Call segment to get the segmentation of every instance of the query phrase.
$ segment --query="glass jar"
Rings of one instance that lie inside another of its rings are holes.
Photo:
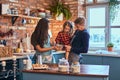
[[[80,73],[80,66],[79,62],[73,62],[71,66],[71,72],[74,73]]]
[[[68,61],[64,58],[60,59],[59,58],[58,68],[60,72],[69,72],[69,65]]]

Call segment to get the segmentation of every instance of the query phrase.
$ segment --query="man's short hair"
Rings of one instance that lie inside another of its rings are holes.
[[[85,18],[83,17],[79,17],[73,22],[76,24],[81,24],[79,25],[85,24]]]

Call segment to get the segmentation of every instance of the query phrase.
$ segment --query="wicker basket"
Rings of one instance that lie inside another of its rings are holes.
[[[7,46],[3,47],[0,47],[0,58],[5,57],[9,57],[13,56],[12,48]]]

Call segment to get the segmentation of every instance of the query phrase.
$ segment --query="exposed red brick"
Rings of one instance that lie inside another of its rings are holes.
[[[9,3],[10,5],[10,9],[11,7],[15,7],[19,10],[19,14],[24,14],[24,9],[27,7],[31,8],[31,10],[33,10],[43,8],[45,9],[49,7],[48,6],[51,2],[51,0],[18,0],[18,2],[12,3],[14,2]],[[72,18],[69,20],[74,21],[78,16],[78,0],[62,0],[67,4],[68,4],[72,13]],[[53,20],[49,21],[51,22],[51,30],[53,34],[53,38],[55,39],[57,34],[61,29],[62,31],[62,26],[65,21],[60,21]],[[24,31],[20,30],[16,32],[22,33],[23,34],[19,34],[19,38],[22,38],[25,34],[27,32],[33,32],[35,26],[37,25],[34,25],[37,24],[37,19],[36,21],[35,19],[35,24],[26,24],[25,26],[27,27],[27,30]],[[12,25],[11,22],[11,17],[4,17],[0,16],[0,26],[3,26],[7,24],[7,26],[11,26]],[[18,18],[15,23],[14,25],[19,26],[23,26],[21,23],[21,19],[23,18]],[[1,1],[0,2],[3,3],[8,3],[8,0],[3,0]],[[80,10],[83,8],[79,8]]]

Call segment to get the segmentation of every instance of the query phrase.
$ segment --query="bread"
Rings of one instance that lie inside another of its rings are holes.
[[[44,64],[40,65],[42,64],[32,64],[34,70],[35,69],[48,69],[50,67],[48,65]]]
[[[3,47],[0,47],[0,58],[5,57],[11,57],[13,55],[12,48],[7,46]]]

